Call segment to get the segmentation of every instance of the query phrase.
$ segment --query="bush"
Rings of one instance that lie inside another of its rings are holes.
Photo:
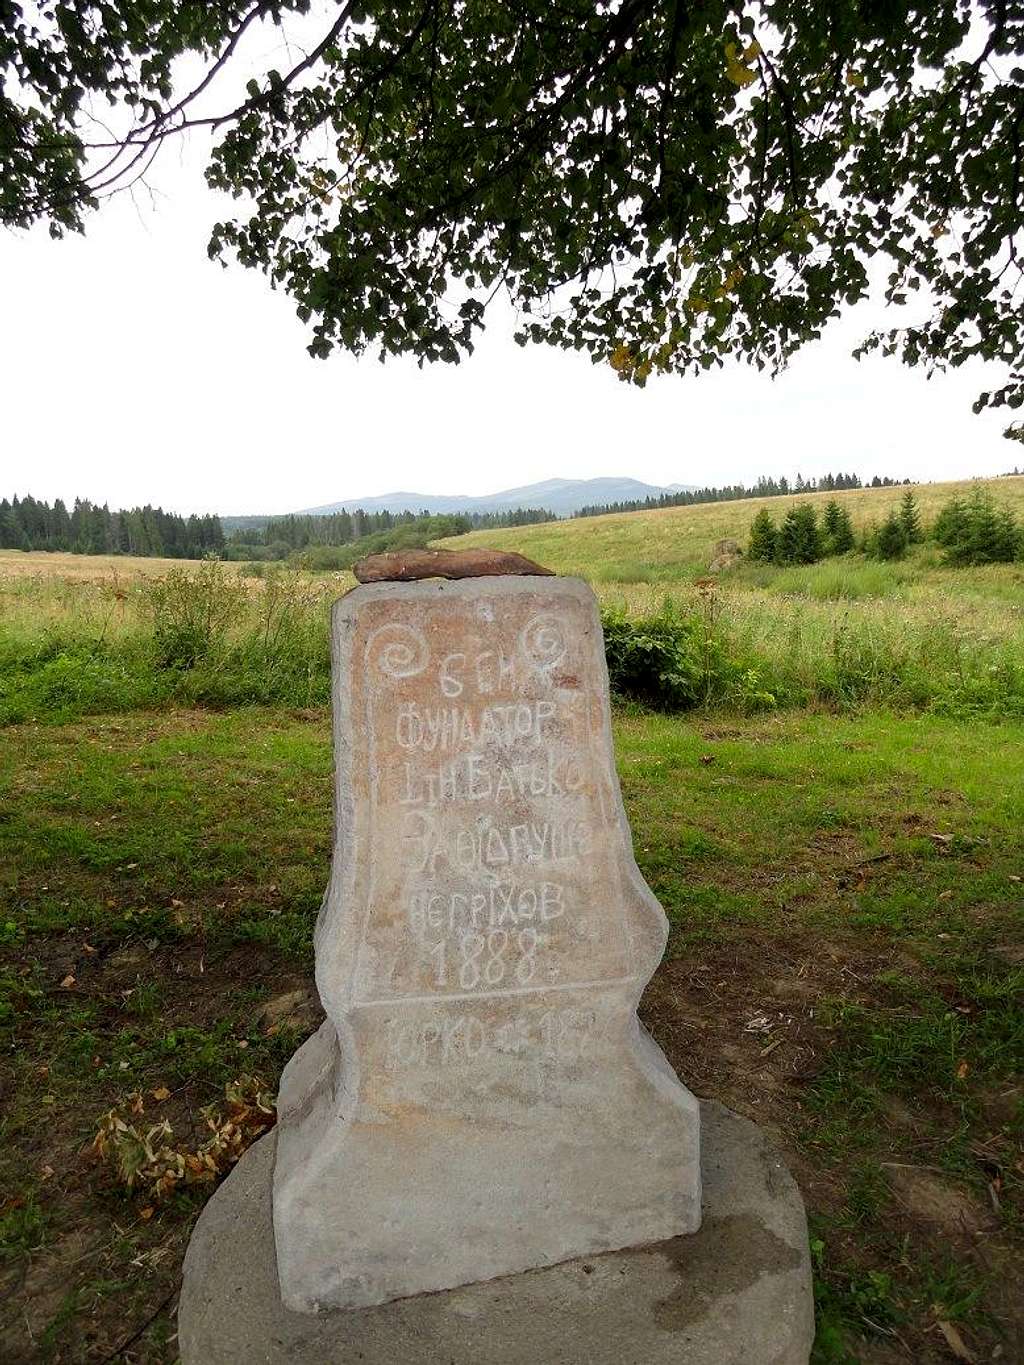
[[[245,591],[238,579],[215,561],[205,561],[198,570],[174,568],[164,577],[152,580],[146,586],[147,605],[152,618],[154,641],[158,662],[165,668],[189,669],[207,655],[213,643],[221,639],[240,614],[245,602]]]
[[[966,500],[955,496],[941,509],[934,528],[934,537],[945,552],[945,563],[958,567],[1012,561],[1022,552],[1022,533],[1010,508],[997,505],[989,492],[977,486]]]
[[[747,551],[748,560],[771,562],[775,560],[778,532],[775,522],[767,508],[762,508],[757,513],[751,525]]]
[[[817,562],[823,555],[822,539],[814,506],[808,503],[801,503],[789,510],[778,533],[775,549],[775,562],[783,564],[808,564]]]
[[[865,552],[872,558],[891,561],[900,559],[905,555],[908,544],[908,537],[899,513],[894,511],[879,528],[874,529],[868,538]]]
[[[841,555],[854,549],[854,533],[849,512],[845,506],[833,499],[825,506],[823,520],[823,532],[828,554]]]
[[[730,702],[750,711],[775,706],[776,696],[765,684],[759,669],[731,655],[714,621],[715,604],[708,595],[702,617],[681,617],[667,605],[658,615],[639,619],[626,617],[624,613],[608,611],[601,613],[611,692],[620,699],[631,700],[662,710],[680,710],[714,702]]]

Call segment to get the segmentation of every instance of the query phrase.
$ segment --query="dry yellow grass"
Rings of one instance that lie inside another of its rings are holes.
[[[172,569],[193,562],[169,558],[108,555],[82,555],[65,552],[25,551],[6,549],[0,549],[0,577],[58,577],[78,581],[110,583],[111,579],[160,576]]]

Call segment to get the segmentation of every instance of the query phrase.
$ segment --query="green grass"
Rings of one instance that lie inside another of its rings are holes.
[[[639,863],[671,919],[670,949],[645,1001],[644,1016],[680,1073],[699,1094],[712,1094],[781,1131],[813,1216],[818,1265],[819,1361],[859,1360],[862,1341],[903,1339],[917,1361],[943,1360],[934,1305],[980,1350],[1010,1341],[1014,1316],[999,1288],[1021,1274],[1023,997],[1019,951],[1024,900],[1024,737],[1013,728],[947,717],[886,714],[679,718],[624,710],[615,718],[619,767]],[[14,1360],[26,1309],[44,1358],[86,1361],[98,1340],[109,1351],[168,1294],[198,1202],[195,1194],[142,1221],[138,1204],[82,1158],[100,1114],[131,1091],[166,1086],[176,1133],[202,1132],[200,1110],[231,1077],[254,1070],[273,1082],[310,1023],[269,1031],[260,1012],[266,999],[310,980],[312,927],[329,866],[331,761],[326,713],[274,708],[133,714],[66,725],[20,725],[6,731],[0,829],[0,1081],[8,1098],[0,1125],[1,1344]],[[984,1221],[984,1247],[910,1204],[892,1180],[893,1162],[920,1168]],[[171,1361],[166,1312],[157,1313],[138,1359]],[[1000,1214],[991,1214],[988,1187],[998,1176]]]
[[[955,1323],[978,1359],[1013,1359],[1024,1328],[1016,1286],[1024,1273],[1024,1008],[1024,567],[946,570],[928,545],[895,566],[848,557],[800,569],[745,565],[701,587],[714,539],[742,534],[756,502],[489,532],[476,538],[591,577],[604,604],[636,616],[674,600],[666,616],[685,717],[620,706],[615,723],[618,762],[639,865],[670,917],[669,951],[644,1000],[645,1019],[685,1081],[780,1131],[812,1216],[819,1329],[816,1362],[949,1358],[938,1322]],[[0,946],[0,1359],[25,1359],[30,1330],[39,1360],[100,1360],[150,1317],[135,1358],[162,1363],[175,1359],[167,1305],[201,1193],[178,1197],[150,1219],[85,1156],[99,1116],[133,1090],[172,1092],[150,1112],[199,1140],[203,1107],[244,1071],[271,1081],[316,1019],[303,1014],[268,1027],[267,1000],[310,985],[313,923],[327,877],[331,831],[327,608],[352,579],[273,571],[257,581],[231,569],[112,564],[87,573],[80,557],[0,556]],[[860,523],[883,514],[901,490],[846,494]],[[998,480],[996,496],[1024,498],[1024,480]],[[918,490],[927,517],[948,490]],[[649,649],[648,625],[621,648]]]
[[[457,548],[485,544],[521,551],[557,570],[589,577],[604,607],[632,617],[669,614],[711,640],[723,664],[707,702],[746,709],[875,706],[1024,719],[1024,564],[944,568],[937,546],[925,543],[899,563],[878,563],[855,554],[809,566],[779,567],[742,563],[706,587],[707,566],[717,538],[745,538],[750,519],[763,503],[782,516],[789,500],[769,498],[471,533],[449,542]],[[99,561],[90,575],[86,557],[0,552],[0,725],[179,704],[225,706],[248,704],[324,705],[329,695],[328,610],[330,601],[353,584],[350,574],[313,575],[282,567],[247,580],[237,565],[170,567],[145,560]],[[861,528],[884,516],[902,490],[882,489],[839,493]],[[929,485],[915,490],[927,520],[958,485]],[[1024,506],[1024,477],[989,481],[997,498]]]
[[[938,547],[926,542],[899,563],[877,563],[855,554],[809,566],[784,567],[743,563],[716,576],[717,627],[732,656],[750,661],[780,706],[871,704],[1024,717],[1024,564],[995,565],[966,571],[943,567]],[[732,537],[743,545],[755,513],[766,506],[778,520],[794,502],[809,500],[820,508],[832,495],[848,507],[858,532],[883,519],[904,493],[898,488],[739,501],[476,532],[445,542],[453,548],[483,545],[517,551],[559,572],[587,577],[604,603],[638,616],[659,610],[666,597],[685,615],[701,614],[706,595],[700,588],[718,540]],[[926,526],[946,500],[969,484],[940,484],[914,488]],[[986,481],[997,500],[1024,511],[1024,477]]]
[[[656,607],[659,618],[675,622],[690,641],[688,671],[700,674],[714,657],[706,688],[684,689],[685,701],[744,709],[879,706],[996,718],[1024,719],[1024,591],[1008,592],[1014,581],[1024,585],[1024,570],[1014,565],[955,571],[927,567],[928,550],[895,567],[852,558],[801,568],[743,567],[711,589],[675,582],[659,598],[631,599],[597,585],[608,610],[627,614]],[[224,706],[276,703],[300,707],[324,705],[329,695],[328,605],[344,584],[312,581],[285,569],[248,585],[227,565],[175,570],[182,590],[160,603],[160,581],[137,579],[111,621],[103,583],[0,577],[0,724],[63,721],[80,716],[178,704]],[[212,624],[195,621],[215,598]]]

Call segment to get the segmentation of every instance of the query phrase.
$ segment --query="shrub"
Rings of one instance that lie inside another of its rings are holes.
[[[786,564],[811,564],[822,558],[823,546],[815,509],[810,503],[801,503],[789,510],[778,533],[775,550],[776,562]]]
[[[602,612],[605,650],[611,690],[617,697],[665,710],[681,710],[713,702],[730,702],[748,711],[775,706],[777,697],[764,680],[761,669],[732,655],[715,623],[715,604],[706,593],[703,614],[698,617],[681,617],[667,605],[659,614],[642,619],[628,618],[624,613],[611,611]]]
[[[854,549],[854,531],[848,509],[833,498],[825,507],[823,518],[823,533],[828,553],[834,555],[844,554]]]
[[[206,656],[214,642],[221,639],[240,614],[245,602],[245,590],[236,578],[215,561],[206,561],[197,569],[174,568],[164,577],[150,581],[146,588],[147,605],[153,621],[154,642],[158,661],[163,667],[185,669],[191,667]]]
[[[908,543],[907,535],[899,513],[893,511],[881,526],[875,529],[869,538],[866,551],[870,557],[883,560],[898,560],[905,555]]]
[[[618,696],[666,709],[677,709],[695,706],[701,699],[702,672],[699,629],[696,621],[679,619],[667,613],[640,620],[627,618],[624,614],[604,613],[602,620],[610,686]]]
[[[976,487],[967,499],[954,497],[941,509],[934,528],[935,539],[944,549],[946,563],[957,567],[1002,562],[1012,562],[1022,550],[1021,532],[1011,508],[997,505],[988,490]]]
[[[778,531],[775,523],[767,508],[762,508],[757,513],[751,525],[747,551],[748,560],[771,562],[775,559]]]
[[[897,516],[899,523],[903,530],[908,545],[923,542],[924,536],[916,500],[912,491],[908,488],[903,494]]]

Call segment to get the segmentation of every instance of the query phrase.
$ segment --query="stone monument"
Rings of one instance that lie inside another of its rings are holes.
[[[273,1213],[283,1302],[297,1310],[362,1306],[696,1231],[700,1221],[698,1107],[637,1021],[636,1004],[664,949],[668,922],[636,869],[613,763],[602,636],[592,592],[579,579],[513,577],[360,586],[336,605],[334,620],[337,794],[335,866],[316,936],[317,984],[329,1019],[289,1064],[281,1085]]]
[[[289,1062],[281,1081],[277,1134],[256,1145],[199,1221],[185,1270],[180,1336],[185,1365],[231,1360],[212,1339],[244,1300],[280,1347],[257,1356],[266,1360],[476,1359],[459,1351],[460,1304],[514,1304],[534,1319],[492,1360],[632,1360],[604,1352],[652,1284],[649,1248],[686,1247],[692,1291],[706,1297],[706,1345],[681,1359],[803,1365],[810,1345],[807,1255],[802,1206],[775,1157],[779,1175],[761,1190],[771,1157],[752,1158],[727,1110],[712,1114],[719,1159],[712,1172],[714,1213],[754,1220],[701,1268],[701,1111],[635,1015],[639,996],[664,953],[668,922],[634,863],[611,748],[608,684],[596,600],[581,580],[529,575],[374,583],[358,587],[334,607],[333,644],[336,848],[316,933],[316,980],[328,1019]],[[588,1259],[619,1252],[603,1302],[608,1321],[593,1320],[591,1309],[565,1307]],[[735,1280],[713,1268],[729,1255],[757,1291],[748,1308],[759,1321],[714,1306],[716,1294]],[[591,1313],[587,1353],[574,1355],[566,1312]],[[547,1315],[571,1345],[548,1354],[534,1340]],[[637,1361],[670,1359],[632,1323]],[[736,1148],[734,1189],[720,1154]],[[420,1332],[433,1332],[433,1346],[409,1353]],[[749,1354],[748,1328],[771,1354]]]

